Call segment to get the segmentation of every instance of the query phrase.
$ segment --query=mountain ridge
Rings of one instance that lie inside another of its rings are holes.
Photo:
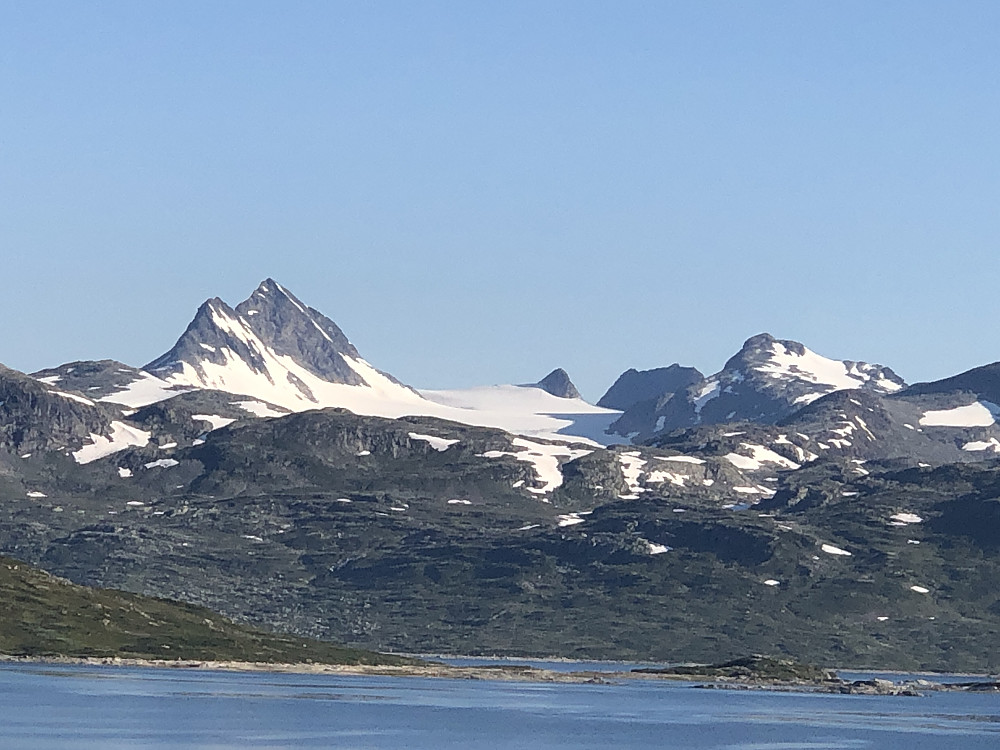
[[[833,360],[814,353],[799,342],[777,339],[765,332],[749,338],[720,371],[685,385],[673,385],[653,398],[629,405],[622,417],[611,429],[622,435],[634,434],[641,440],[658,433],[696,425],[744,421],[774,423],[827,394],[840,390],[857,389],[888,393],[898,392],[906,383],[888,367],[850,360]],[[607,400],[614,390],[614,386],[601,400]],[[642,373],[636,373],[633,378],[642,377]]]
[[[910,387],[889,367],[850,360],[834,360],[816,354],[799,342],[778,339],[767,333],[752,335],[718,373],[708,376],[682,365],[624,372],[593,407],[582,400],[567,373],[559,367],[540,381],[517,389],[501,386],[460,391],[417,391],[367,363],[337,324],[309,306],[270,277],[234,308],[217,297],[205,301],[173,347],[141,369],[108,360],[71,363],[34,374],[37,380],[50,381],[106,414],[96,433],[115,446],[137,443],[141,436],[116,442],[107,405],[126,406],[116,424],[126,424],[129,412],[193,389],[234,394],[243,400],[217,398],[219,418],[234,419],[231,404],[246,404],[250,416],[325,407],[347,408],[357,413],[391,417],[420,414],[555,439],[585,439],[602,444],[646,442],[675,430],[745,421],[764,424],[782,424],[814,403],[832,393],[857,390],[891,398],[886,404],[897,423],[884,438],[908,447],[914,442],[901,429],[935,436],[933,440],[959,443],[951,448],[920,450],[920,456],[985,454],[999,451],[988,399],[961,395],[968,389],[1000,399],[1000,365],[986,365],[940,381]],[[901,455],[908,449],[880,449],[865,456]],[[841,430],[839,415],[826,415],[830,430]],[[836,446],[848,442],[833,435],[827,442]]]
[[[889,367],[817,356],[803,345],[764,334],[750,338],[721,372],[707,377],[690,367],[626,372],[611,397],[625,412],[591,405],[572,395],[569,375],[558,369],[536,384],[415,392],[352,355],[332,325],[269,279],[236,309],[209,299],[154,374],[109,360],[69,363],[34,375],[0,370],[0,495],[0,550],[80,583],[114,587],[206,605],[240,621],[382,649],[686,660],[774,649],[802,659],[906,668],[987,668],[998,663],[988,646],[1000,633],[1000,596],[989,581],[1000,572],[1000,546],[992,529],[1000,477],[1000,414],[985,370],[908,389]],[[338,359],[373,386],[332,382],[316,374]],[[603,432],[628,416],[636,421],[625,436]]]

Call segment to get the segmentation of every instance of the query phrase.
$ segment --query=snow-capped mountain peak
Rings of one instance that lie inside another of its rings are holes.
[[[830,393],[848,389],[859,389],[882,395],[892,394],[906,387],[904,381],[887,366],[849,360],[834,360],[815,353],[799,342],[777,339],[765,332],[748,339],[722,370],[689,386],[631,406],[613,428],[618,434],[643,437],[681,427],[742,421],[773,423]]]
[[[808,392],[795,397],[794,404],[808,404],[824,395],[838,390],[853,389],[864,389],[886,394],[901,390],[906,384],[890,368],[875,364],[845,360],[834,360],[815,353],[800,343],[792,341],[778,340],[765,333],[748,339],[737,358],[742,369],[750,369],[785,383],[799,382]],[[730,379],[745,377],[741,369],[731,369],[727,363]]]
[[[191,323],[171,350],[143,368],[172,385],[214,389],[255,396],[295,411],[332,405],[353,406],[351,394],[370,400],[416,402],[421,398],[411,389],[366,363],[336,324],[300,301],[275,281],[267,279],[243,302],[234,309],[217,297],[203,303]]]
[[[362,385],[364,380],[345,362],[345,357],[358,361],[361,356],[342,331],[334,322],[300,301],[293,294],[270,278],[262,282],[250,297],[235,308],[235,315],[264,343],[277,354],[291,357],[308,370],[325,379],[352,385]]]

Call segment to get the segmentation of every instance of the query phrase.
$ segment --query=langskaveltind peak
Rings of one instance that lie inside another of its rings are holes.
[[[394,378],[377,370],[365,362],[340,328],[331,320],[305,304],[273,279],[268,278],[245,300],[233,308],[217,297],[204,302],[183,334],[168,352],[145,366],[145,370],[173,385],[214,389],[257,396],[290,409],[315,408],[339,401],[329,388],[341,386],[413,392]]]

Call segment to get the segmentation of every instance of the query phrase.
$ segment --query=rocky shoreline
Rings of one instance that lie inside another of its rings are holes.
[[[194,660],[144,659],[112,657],[12,656],[0,656],[0,664],[35,664],[157,668],[202,671],[262,672],[301,674],[435,678],[519,682],[587,684],[611,684],[633,680],[656,680],[691,683],[692,688],[707,689],[917,697],[932,692],[1000,692],[1000,681],[988,678],[960,682],[939,682],[921,679],[888,680],[884,679],[848,680],[838,677],[835,672],[788,661],[752,657],[716,665],[694,665],[660,668],[645,668],[626,671],[562,671],[516,664],[453,666],[437,662],[405,665],[363,665]]]
[[[309,662],[290,663],[173,659],[146,659],[110,657],[17,656],[0,655],[0,664],[46,664],[50,665],[155,668],[202,671],[264,672],[277,673],[438,678],[536,682],[592,683],[607,682],[629,677],[628,672],[606,672],[588,671],[572,672],[551,670],[521,665],[454,666],[434,662],[406,665],[328,664]]]

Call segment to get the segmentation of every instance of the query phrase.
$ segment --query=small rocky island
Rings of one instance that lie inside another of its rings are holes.
[[[884,679],[847,680],[840,678],[835,671],[790,660],[758,655],[754,655],[714,664],[681,665],[659,668],[641,668],[632,670],[632,674],[657,678],[699,682],[695,687],[710,689],[759,690],[867,695],[919,696],[926,692],[943,691],[1000,692],[1000,682],[994,680],[961,682],[938,682],[921,679],[908,679],[897,682]]]

